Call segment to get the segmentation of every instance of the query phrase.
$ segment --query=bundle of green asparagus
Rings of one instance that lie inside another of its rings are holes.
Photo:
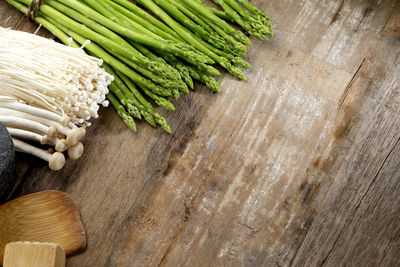
[[[269,18],[259,9],[245,0],[212,0],[223,9],[216,9],[206,5],[200,0],[138,0],[134,3],[126,0],[5,0],[9,3],[53,33],[61,42],[73,47],[83,46],[87,53],[103,60],[103,66],[109,74],[114,75],[114,80],[110,87],[110,92],[107,97],[129,128],[136,132],[135,118],[145,120],[152,126],[160,125],[166,132],[171,133],[170,127],[165,120],[154,108],[151,102],[169,111],[176,109],[169,99],[178,99],[181,94],[187,94],[194,86],[193,79],[204,83],[214,92],[220,92],[220,86],[214,76],[220,76],[220,71],[211,65],[217,64],[239,79],[246,80],[245,76],[240,68],[250,68],[250,64],[241,57],[247,54],[246,45],[251,45],[251,41],[243,32],[232,26],[228,22],[236,23],[247,33],[263,40],[273,36],[274,32]]]

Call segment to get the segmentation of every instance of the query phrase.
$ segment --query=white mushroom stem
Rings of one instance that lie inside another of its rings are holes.
[[[14,138],[12,138],[16,151],[30,154],[49,162],[49,168],[52,170],[56,171],[60,170],[64,167],[65,163],[65,158],[63,154],[59,152],[56,152],[52,154],[45,150],[40,149],[26,143]]]
[[[56,127],[51,126],[49,127],[38,122],[35,122],[31,120],[10,116],[0,115],[0,122],[2,122],[6,127],[10,127],[27,130],[31,130],[35,132],[47,135],[50,137],[55,136],[57,132],[55,128]]]
[[[75,145],[68,148],[68,155],[70,159],[75,160],[79,159],[82,155],[84,150],[84,147],[82,143],[79,143]]]
[[[69,128],[64,126],[60,123],[56,121],[46,118],[41,117],[33,114],[26,111],[21,111],[8,108],[5,108],[0,106],[0,115],[9,116],[13,116],[38,122],[49,127],[54,126],[57,130],[59,132],[66,136],[70,130]]]
[[[64,152],[68,148],[66,144],[66,140],[64,139],[52,138],[48,138],[48,136],[46,135],[42,135],[32,132],[25,130],[10,127],[6,127],[11,136],[19,139],[35,141],[41,144],[47,144],[55,146],[56,151],[60,152]]]
[[[56,128],[58,132],[67,137],[70,145],[74,145],[84,138],[86,131],[84,128],[76,128],[71,129],[68,127],[61,125],[59,122],[38,116],[30,114],[26,112],[11,109],[2,107],[0,107],[0,116],[13,116],[33,121],[40,123],[46,126],[50,127],[52,126]]]
[[[47,135],[43,135],[45,136],[36,133],[25,130],[9,127],[7,127],[7,129],[9,133],[12,137],[18,138],[26,140],[29,140],[37,142],[41,144],[45,144],[48,142],[48,138]]]
[[[13,100],[9,97],[6,98],[2,97],[4,98],[0,98],[0,107],[5,108],[11,109],[27,113],[50,120],[55,121],[65,126],[66,125],[70,126],[71,124],[74,125],[73,123],[70,123],[70,118],[67,116],[62,116],[52,112],[44,109],[38,108],[32,106],[17,100],[17,99]]]

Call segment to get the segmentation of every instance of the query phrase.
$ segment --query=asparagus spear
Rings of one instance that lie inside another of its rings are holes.
[[[187,17],[181,12],[177,9],[174,9],[174,8],[169,1],[170,0],[163,0],[159,1],[161,7],[162,7],[168,12],[175,18],[180,20],[193,30],[193,32],[200,32],[199,35],[202,35],[201,31],[203,28],[195,24]],[[203,35],[203,40],[198,40],[201,44],[216,54],[225,58],[241,67],[245,68],[249,68],[251,67],[249,63],[244,60],[240,58],[227,53],[224,51],[225,49],[220,50],[217,48],[206,42],[205,40],[208,40],[208,37],[205,35]],[[155,0],[156,2],[159,0]],[[227,46],[226,44],[225,42],[225,46]],[[199,27],[201,30],[198,29]]]
[[[174,63],[179,61],[172,55],[167,53],[164,53],[175,59],[173,65],[168,59],[168,61],[179,73],[183,81],[192,89],[193,89],[193,82],[187,69],[185,65],[180,62],[179,63],[181,64],[178,64]],[[148,49],[141,45],[133,42],[131,42],[132,46],[136,47],[138,50],[142,52],[142,54],[153,60],[161,62],[166,62],[164,59],[158,56]],[[181,92],[185,94],[189,94],[189,91],[187,87],[183,88],[181,88]]]
[[[132,104],[136,106],[139,109],[140,113],[143,117],[151,126],[156,127],[156,122],[153,117],[147,110],[138,100],[127,87],[117,74],[112,67],[105,63],[103,63],[103,67],[105,68],[108,73],[114,76],[114,79],[113,84],[114,84],[119,88]],[[139,91],[137,95],[140,95]]]
[[[129,114],[138,119],[141,119],[141,115],[139,110],[138,109],[138,108],[131,104],[127,98],[119,88],[114,84],[116,83],[111,83],[109,86],[110,91],[118,98],[121,104],[127,108]]]
[[[165,8],[174,9],[175,7],[171,5],[167,1],[163,0],[155,0],[154,2],[151,0],[137,0],[137,2],[141,4],[150,10],[159,17],[166,23],[171,27],[175,29],[180,36],[186,40],[186,42],[190,43],[194,46],[200,51],[207,55],[218,63],[236,77],[240,79],[245,80],[246,78],[242,71],[234,66],[230,64],[228,60],[216,54],[201,43],[193,35],[174,20],[158,6],[155,3],[159,4]],[[201,71],[207,71],[203,68],[199,68]]]
[[[131,91],[138,99],[140,101],[150,114],[152,114],[157,123],[168,133],[172,134],[170,127],[167,123],[165,119],[157,113],[148,101],[142,96],[141,95],[136,87],[129,78],[122,73],[118,72],[119,77],[120,77]]]
[[[213,31],[209,32],[207,31],[199,25],[195,23],[188,17],[178,9],[174,8],[172,1],[166,0],[162,1],[158,1],[159,5],[174,18],[187,28],[205,41],[208,42],[217,48],[226,51],[231,51],[231,49],[224,39],[213,33]]]
[[[117,49],[112,49],[118,44],[112,43],[109,51],[115,56],[139,72],[164,88],[171,90],[176,98],[177,95],[175,91],[186,86],[181,79],[179,73],[173,68],[163,63],[152,61],[142,55],[127,42],[111,31],[95,22],[86,18],[79,13],[55,1],[47,1],[51,6],[56,8],[64,13],[69,15],[84,22],[103,34],[114,38],[127,48]],[[136,64],[137,61],[132,60],[132,58],[126,58],[127,55],[137,55],[149,62],[153,62],[151,70],[148,70],[140,65]],[[106,48],[109,42],[100,35],[91,31],[84,37],[88,37],[92,36],[94,41],[101,42]],[[164,90],[158,91],[156,93],[166,96],[171,95],[171,93],[167,91]],[[122,53],[121,51],[125,51],[126,53]],[[167,79],[172,78],[173,80]]]
[[[244,7],[250,11],[256,18],[264,23],[270,30],[273,37],[274,33],[273,28],[271,22],[269,18],[263,11],[259,9],[255,6],[251,4],[248,0],[238,0],[239,3]]]
[[[136,83],[153,91],[155,91],[151,89],[158,87],[151,81],[144,78],[132,70],[123,63],[113,57],[95,43],[91,42],[91,43],[85,45],[85,49],[89,51],[97,57],[103,59],[103,61],[115,68],[124,73],[131,79]],[[44,17],[51,22],[82,45],[86,43],[86,39],[73,31],[63,26],[54,20],[48,17]]]
[[[184,42],[179,35],[177,35],[175,31],[171,34],[160,28],[152,24],[148,21],[139,16],[120,5],[116,3],[111,0],[103,0],[101,3],[109,10],[115,15],[117,15],[116,11],[117,12],[123,15],[131,20],[131,21],[135,22],[143,27],[147,30],[152,32],[158,36],[163,38],[167,40],[171,40],[177,42]]]
[[[190,74],[193,78],[206,84],[206,86],[212,90],[213,92],[218,93],[220,92],[221,88],[220,89],[220,85],[215,79],[215,78],[208,76],[203,73],[199,72],[199,71],[192,67],[188,67],[189,71]]]
[[[65,21],[64,25],[72,29],[76,28],[79,29],[87,29],[86,31],[80,31],[80,34],[98,43],[102,43],[104,47],[108,48],[108,50],[123,55],[139,66],[148,69],[153,72],[157,73],[161,76],[171,79],[177,79],[177,74],[174,69],[167,65],[152,61],[145,57],[127,42],[118,35],[90,19],[89,19],[78,12],[54,0],[46,1],[46,3],[58,11],[74,19],[74,20],[64,18],[67,16],[60,16],[60,20],[65,19],[66,23]],[[82,23],[91,29],[91,31],[78,22]]]
[[[243,56],[247,54],[247,51],[246,46],[238,42],[232,37],[231,37],[229,41],[226,37],[225,39],[224,36],[216,32],[205,22],[198,16],[188,8],[179,2],[175,0],[173,0],[170,2],[189,18],[195,22],[208,32],[220,36],[221,39],[229,42],[230,40],[230,45],[224,47],[226,52],[237,56]],[[222,31],[224,35],[226,33]]]
[[[112,20],[125,25],[126,26],[133,25],[139,29],[140,29],[153,37],[158,38],[160,38],[158,36],[132,21],[128,18],[124,16],[121,14],[115,13],[115,14],[97,2],[92,0],[84,0],[99,11],[106,15]],[[201,62],[196,62],[196,66],[203,71],[211,75],[220,75],[219,71],[212,67]],[[186,58],[184,59],[190,63],[193,63],[191,59],[189,59]],[[233,69],[232,72],[238,72],[238,70]],[[197,51],[195,50],[189,46],[192,51]]]
[[[115,2],[119,4],[129,10],[133,13],[147,21],[164,31],[177,38],[181,38],[176,33],[176,32],[148,13],[142,9],[138,7],[132,3],[126,0],[112,0]]]
[[[210,7],[207,8],[212,12],[212,13],[220,18],[231,22],[235,22],[232,18],[223,11]]]
[[[112,104],[116,110],[118,114],[122,119],[124,122],[128,127],[130,129],[134,132],[137,132],[136,125],[133,118],[126,113],[125,109],[112,93],[109,93],[107,96],[108,99]]]
[[[252,17],[252,15],[250,14],[235,2],[235,0],[213,0],[216,4],[220,5],[229,16],[245,30],[250,34],[262,40],[267,40],[266,34],[267,35],[271,36],[272,34],[269,27],[265,26],[263,22]]]
[[[202,15],[221,27],[226,33],[232,35],[236,39],[244,44],[249,45],[251,45],[251,42],[249,38],[245,36],[242,32],[236,30],[228,24],[226,22],[215,15],[204,5],[192,0],[178,0],[184,3],[188,6],[193,10],[195,10]]]
[[[189,66],[184,65],[184,64],[177,59],[177,58],[170,54],[166,53],[163,51],[157,51],[157,53],[161,56],[170,64],[177,69],[179,73],[180,73],[182,78],[188,86],[192,89],[194,89],[194,86],[193,81],[190,76],[189,69],[188,71]]]
[[[146,45],[152,47],[167,51],[181,57],[196,66],[199,62],[208,64],[212,64],[214,63],[210,58],[199,52],[194,52],[192,48],[188,45],[180,43],[175,43],[171,41],[153,39],[139,32],[133,31],[122,26],[116,23],[95,11],[89,7],[76,0],[69,0],[64,2],[67,5],[86,16],[100,23],[119,34],[125,37]],[[42,4],[41,6],[40,13],[42,13],[52,17],[55,15],[52,11],[55,9],[49,11],[49,6]],[[27,5],[31,4],[32,0],[19,0]],[[58,19],[58,16],[53,18]]]
[[[138,71],[150,79],[155,83],[158,84],[164,88],[168,89],[171,93],[170,95],[162,95],[165,96],[169,96],[175,93],[176,90],[183,90],[187,87],[185,83],[181,80],[169,80],[157,75],[157,74],[140,67],[129,59],[115,53],[111,53],[125,63]]]
[[[50,1],[46,1],[47,4],[77,21],[85,25],[93,30],[83,37],[90,38],[94,41],[101,37],[101,35],[110,40],[114,40],[114,46],[117,45],[121,48],[117,49],[111,49],[108,51],[113,51],[126,57],[131,54],[134,58],[130,58],[132,62],[136,64],[133,68],[137,69],[140,73],[142,68],[136,68],[136,65],[148,69],[153,72],[160,76],[173,80],[180,80],[180,76],[175,69],[166,64],[161,63],[153,61],[144,56],[121,37],[105,27],[88,18],[84,16],[78,12],[66,6],[59,2],[52,0],[48,0]],[[93,34],[94,30],[97,34]],[[126,53],[124,52],[130,50]]]
[[[239,42],[234,38],[230,35],[226,33],[223,29],[206,17],[205,17],[198,13],[194,10],[190,9],[190,7],[186,7],[193,13],[197,15],[194,16],[202,17],[199,19],[204,22],[200,25],[204,26],[207,25],[207,27],[210,27],[234,47],[235,51],[233,54],[239,56],[244,56],[247,52],[246,46]]]

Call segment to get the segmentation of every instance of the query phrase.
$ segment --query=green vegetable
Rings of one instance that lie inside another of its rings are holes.
[[[242,58],[247,52],[246,45],[251,45],[251,41],[243,32],[232,26],[228,22],[238,24],[244,31],[261,39],[266,39],[274,34],[271,22],[264,12],[253,5],[247,0],[212,0],[223,9],[223,11],[207,6],[200,0],[136,0],[139,6],[127,0],[47,0],[42,2],[34,19],[50,31],[64,43],[73,47],[81,47],[88,53],[103,60],[106,71],[115,77],[109,88],[110,92],[109,99],[129,128],[136,131],[136,126],[133,118],[146,120],[152,126],[160,125],[166,132],[171,133],[171,129],[164,118],[156,111],[151,102],[169,111],[176,110],[170,100],[179,98],[181,94],[189,94],[189,88],[194,89],[194,80],[202,82],[214,92],[220,92],[220,85],[214,77],[222,73],[211,64],[216,63],[239,79],[247,79],[240,68],[250,68],[250,64]],[[26,15],[33,0],[5,0]]]
[[[191,0],[181,0],[179,1],[183,2],[189,7],[193,10],[195,10],[200,14],[210,20],[214,23],[220,27],[228,34],[232,35],[236,39],[246,45],[251,45],[251,43],[250,39],[243,34],[243,33],[237,30],[232,27],[227,23],[226,22],[215,15],[205,6],[195,1]]]
[[[128,127],[130,129],[135,132],[137,131],[136,126],[136,125],[133,118],[127,114],[124,107],[121,104],[116,98],[113,93],[109,93],[107,96],[108,99],[112,104],[116,110],[119,116],[121,117],[124,122]]]

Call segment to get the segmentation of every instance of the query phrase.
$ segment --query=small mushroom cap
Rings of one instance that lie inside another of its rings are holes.
[[[55,146],[56,151],[60,152],[64,152],[67,148],[66,141],[65,139],[60,139],[62,140],[59,140]]]
[[[83,139],[86,133],[86,129],[85,129],[81,127],[79,128],[75,128],[70,131],[67,136],[66,140],[66,144],[69,146],[73,146],[79,143],[79,141]]]
[[[76,160],[80,158],[82,156],[84,149],[84,148],[83,144],[79,142],[79,143],[75,145],[68,148],[68,155],[72,160]]]
[[[60,170],[64,167],[65,163],[65,157],[62,153],[58,152],[54,152],[56,153],[53,153],[49,161],[49,168],[54,171],[56,171]]]

